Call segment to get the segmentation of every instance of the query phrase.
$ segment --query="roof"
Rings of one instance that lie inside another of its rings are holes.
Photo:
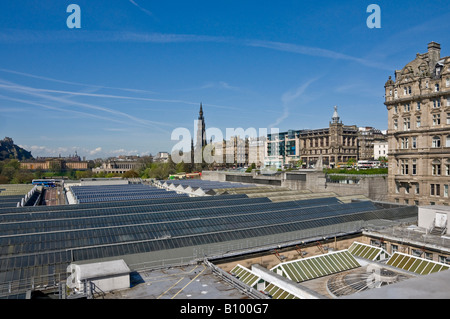
[[[12,208],[0,208],[0,291],[3,283],[65,273],[69,263],[86,263],[120,258],[125,260],[132,270],[137,264],[156,265],[167,260],[192,259],[216,252],[219,248],[223,250],[258,248],[264,245],[275,244],[318,234],[322,235],[330,232],[357,231],[366,223],[378,220],[393,221],[417,214],[411,207],[398,208],[394,210],[377,208],[371,201],[344,203],[332,198],[318,200],[273,202],[266,197],[250,198],[244,194],[197,197],[181,197],[144,200],[107,202],[71,205]]]
[[[125,261],[121,259],[112,261],[100,262],[85,264],[72,264],[68,267],[67,271],[71,273],[75,269],[77,270],[78,274],[77,280],[84,280],[115,275],[121,275],[130,273],[130,270]]]

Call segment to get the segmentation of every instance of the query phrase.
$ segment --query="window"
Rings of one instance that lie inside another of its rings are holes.
[[[418,200],[414,200],[414,205],[419,206],[419,201]]]
[[[416,159],[413,159],[412,162],[412,175],[416,175],[417,173],[417,166]]]
[[[398,106],[394,106],[394,113],[397,114],[398,112]]]
[[[450,124],[450,113],[447,113],[446,124]]]
[[[416,118],[416,126],[418,129],[421,125],[421,118],[422,117],[418,116]]]
[[[432,163],[432,175],[435,176],[440,176],[441,174],[441,164],[434,163],[433,165]]]
[[[392,244],[391,247],[391,253],[393,254],[399,250],[399,249],[398,245]]]
[[[395,192],[398,193],[399,193],[399,185],[397,182],[396,185]]]
[[[413,256],[420,257],[422,255],[423,251],[418,249],[411,249],[411,253]]]
[[[450,78],[446,78],[446,87],[450,87]]]
[[[410,129],[410,118],[408,117],[409,118],[404,118],[403,121],[403,130],[405,131],[409,131]]]
[[[448,192],[449,188],[448,186],[450,185],[445,184],[444,187],[444,197],[449,197],[449,196]]]
[[[439,92],[439,84],[435,84],[435,92]]]
[[[408,103],[403,105],[404,107],[404,112],[409,112],[410,110],[410,104]]]
[[[417,137],[412,137],[412,148],[415,149],[417,148]]]
[[[408,175],[409,173],[409,169],[408,160],[402,160],[401,163],[401,174],[404,175]]]
[[[409,188],[410,188],[409,184],[405,184],[405,194],[409,194]]]
[[[397,89],[395,89],[394,94],[394,98],[398,98],[398,94]]]
[[[432,139],[432,147],[435,148],[440,148],[441,146],[441,141],[439,136],[434,136]]]
[[[439,184],[430,184],[430,195],[433,196],[441,196],[441,185]]]
[[[446,165],[445,166],[445,174],[446,176],[450,176],[450,165],[448,164]]]
[[[434,114],[433,117],[433,123],[434,127],[436,125],[440,125],[440,114]]]
[[[433,108],[440,108],[441,104],[441,103],[440,99],[434,99],[433,102]]]
[[[415,194],[418,195],[419,195],[420,191],[420,189],[419,184],[415,184]]]
[[[410,85],[408,88],[408,92],[410,96],[412,93],[412,89]]]
[[[394,119],[393,123],[394,125],[394,130],[397,130],[398,128],[398,119]]]
[[[446,106],[450,106],[450,97],[447,97],[447,101]]]
[[[449,264],[450,264],[450,258],[445,256],[439,255],[439,259],[438,259],[440,263]]]
[[[416,110],[420,110],[421,108],[421,104],[422,103],[418,102],[417,101]]]
[[[409,147],[409,138],[407,137],[405,138],[401,138],[401,149],[408,149]]]
[[[404,87],[404,95],[408,94],[407,93],[407,87]]]
[[[446,136],[446,142],[445,147],[450,147],[450,135]]]
[[[425,252],[425,259],[429,260],[433,260],[433,254],[428,252]]]

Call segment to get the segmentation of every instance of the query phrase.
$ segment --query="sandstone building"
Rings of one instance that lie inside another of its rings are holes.
[[[427,53],[421,54],[417,53],[415,59],[408,63],[400,70],[395,70],[395,81],[390,76],[385,85],[385,102],[388,112],[388,129],[389,167],[388,188],[389,200],[403,204],[428,205],[448,205],[449,201],[450,169],[450,57],[441,57],[441,45],[435,42],[429,42]]]
[[[268,134],[266,146],[266,152],[265,165],[280,167],[291,164],[294,165],[300,161],[304,167],[315,167],[328,166],[335,167],[340,163],[344,163],[350,160],[368,160],[373,158],[373,145],[375,141],[381,141],[386,138],[380,131],[373,128],[359,128],[355,125],[344,125],[341,121],[335,105],[331,121],[328,128],[316,129],[292,130],[275,134]]]

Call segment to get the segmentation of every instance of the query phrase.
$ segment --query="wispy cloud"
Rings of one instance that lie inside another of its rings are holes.
[[[289,52],[304,55],[327,58],[331,59],[352,61],[366,66],[383,69],[389,70],[393,69],[388,66],[378,62],[375,60],[365,59],[352,56],[335,51],[330,50],[321,48],[306,46],[295,44],[279,42],[267,41],[253,40],[245,41],[246,45],[255,47],[259,47],[269,49],[280,51]]]
[[[113,87],[97,85],[87,84],[57,79],[37,75],[28,73],[20,72],[12,70],[6,69],[0,69],[0,72],[11,73],[9,74],[14,74],[30,78],[35,78],[35,79],[58,83],[71,85],[80,86],[96,89],[109,89],[125,91],[129,92],[154,94],[155,92],[151,91],[138,89],[128,88]]]
[[[0,96],[0,98],[27,104],[39,106],[49,109],[65,112],[70,112],[91,117],[95,117],[106,120],[120,122],[128,124],[138,125],[146,127],[150,126],[156,129],[168,132],[160,126],[167,126],[171,127],[174,125],[167,123],[147,120],[133,116],[127,113],[88,103],[77,102],[66,98],[40,93],[40,89],[36,89],[31,87],[20,85],[6,81],[0,79],[3,84],[0,83],[0,88],[10,92],[13,92],[22,94],[36,98],[40,98],[48,102],[55,102],[66,107],[70,105],[90,110],[94,110],[103,114],[103,116],[96,115],[91,112],[82,112],[77,110],[73,110],[69,108],[49,106],[51,105],[22,99],[13,98],[5,96]],[[58,93],[65,93],[76,94],[76,92],[62,91]],[[104,115],[110,115],[116,116],[119,118],[112,118]],[[59,92],[53,89],[54,93]],[[45,91],[52,91],[52,90],[42,90]],[[84,95],[88,93],[80,93]]]
[[[173,34],[151,33],[143,33],[123,31],[89,31],[81,30],[78,32],[46,31],[41,32],[25,30],[6,30],[0,33],[0,43],[18,43],[65,42],[124,42],[147,43],[202,43],[206,42],[217,43],[226,43],[250,47],[256,47],[278,51],[287,52],[330,59],[344,60],[361,64],[368,67],[376,68],[386,70],[392,70],[392,67],[373,59],[366,59],[327,49],[290,43],[273,41],[266,41],[254,39],[239,39],[231,37],[199,35],[191,34]]]
[[[303,96],[308,87],[314,82],[318,80],[318,78],[314,78],[309,80],[293,90],[288,91],[282,94],[281,100],[283,107],[283,112],[273,123],[269,125],[269,128],[274,128],[281,124],[285,119],[289,117],[290,113],[290,105],[298,100],[302,96]]]
[[[129,0],[130,4],[131,3],[145,13],[150,16],[153,16],[153,13],[150,11],[144,8],[143,8],[139,5],[133,0]]]

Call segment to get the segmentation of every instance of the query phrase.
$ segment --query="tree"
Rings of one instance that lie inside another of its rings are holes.
[[[122,174],[122,177],[125,178],[138,178],[141,176],[134,170],[130,170]]]

